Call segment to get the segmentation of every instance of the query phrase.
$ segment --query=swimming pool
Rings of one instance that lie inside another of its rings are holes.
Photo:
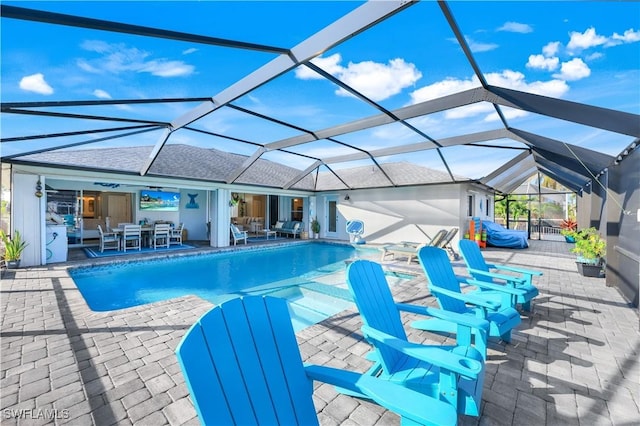
[[[70,275],[92,311],[110,311],[191,295],[197,296],[216,304],[235,297],[248,294],[268,294],[288,299],[295,329],[297,330],[316,323],[347,308],[352,304],[344,282],[345,262],[357,259],[378,259],[379,253],[376,249],[356,247],[350,245],[311,242],[307,243],[265,248],[206,254],[78,268],[70,270]]]

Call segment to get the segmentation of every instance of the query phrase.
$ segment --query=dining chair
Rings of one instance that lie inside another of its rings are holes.
[[[180,223],[178,227],[171,229],[169,239],[169,244],[175,244],[182,245],[183,243],[182,239],[182,235],[184,227],[184,223]]]
[[[170,243],[170,235],[171,233],[170,224],[166,223],[155,223],[154,226],[152,237],[151,237],[154,249],[157,249],[158,246],[164,246],[169,249]]]
[[[99,247],[100,252],[105,252],[103,251],[107,249],[111,249],[120,250],[120,238],[118,234],[111,232],[104,232],[100,224],[97,225],[100,240]]]
[[[141,242],[142,239],[141,234],[141,227],[142,226],[138,225],[129,224],[124,226],[123,230],[122,239],[122,244],[123,250],[125,253],[128,248],[140,250],[142,245]]]

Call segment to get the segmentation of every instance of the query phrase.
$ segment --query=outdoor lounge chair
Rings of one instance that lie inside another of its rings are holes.
[[[214,307],[206,313],[189,329],[176,349],[177,357],[201,424],[237,425],[305,425],[318,424],[313,398],[313,380],[332,384],[361,397],[369,399],[401,416],[403,424],[456,424],[457,418],[455,410],[448,404],[386,381],[357,373],[325,366],[303,364],[285,299],[266,296],[247,296],[230,300]]]
[[[440,229],[436,234],[428,243],[422,243],[406,241],[401,242],[400,244],[386,245],[380,248],[382,252],[381,261],[384,261],[388,255],[392,255],[395,260],[396,256],[407,258],[407,263],[411,264],[412,260],[417,257],[417,253],[418,249],[424,246],[439,246],[448,232],[444,229]]]
[[[436,244],[429,244],[432,246],[439,247],[445,249],[453,260],[459,260],[459,255],[453,248],[451,242],[455,236],[458,232],[458,228],[455,227],[450,229],[442,239]]]
[[[418,257],[428,280],[431,293],[436,297],[441,308],[445,310],[484,319],[490,322],[489,337],[498,337],[507,343],[511,341],[511,330],[522,322],[517,310],[513,307],[517,295],[524,294],[524,291],[482,281],[460,278],[456,276],[447,254],[443,249],[435,247],[424,247],[418,252]],[[414,327],[430,331],[450,333],[455,332],[451,324],[437,319],[431,319],[413,323]],[[484,296],[479,291],[462,293],[460,286],[461,282],[502,292],[502,303],[498,302],[492,298]],[[475,341],[477,347],[481,342]]]
[[[248,231],[243,231],[239,230],[237,226],[231,223],[230,227],[234,244],[236,246],[238,241],[243,241],[244,239],[244,243],[247,244],[248,238]]]
[[[498,265],[486,263],[481,250],[475,242],[470,240],[461,240],[458,246],[467,266],[469,274],[479,281],[484,281],[492,283],[503,284],[512,288],[520,289],[525,291],[525,293],[517,296],[516,302],[522,305],[523,310],[527,311],[531,311],[531,300],[539,294],[538,290],[532,283],[532,276],[543,276],[542,272],[504,265]],[[493,293],[499,295],[494,290],[486,290],[481,287],[479,291],[489,294]],[[510,273],[517,273],[518,276],[510,275],[497,272],[498,271],[506,271]]]
[[[357,260],[349,265],[347,272],[347,282],[364,324],[361,331],[374,348],[374,352],[367,356],[375,362],[366,374],[400,384],[434,398],[439,398],[454,407],[459,414],[479,416],[484,376],[484,361],[486,357],[486,341],[489,324],[484,320],[453,313],[430,307],[395,303],[382,268],[380,264],[366,260]],[[449,322],[457,331],[456,345],[450,346],[417,344],[408,341],[401,318],[400,311],[438,318]],[[485,342],[478,346],[483,352],[472,346],[472,336]]]

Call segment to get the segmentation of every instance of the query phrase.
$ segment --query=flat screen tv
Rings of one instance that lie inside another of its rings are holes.
[[[152,190],[140,190],[140,211],[179,211],[180,193],[176,192],[171,192]]]

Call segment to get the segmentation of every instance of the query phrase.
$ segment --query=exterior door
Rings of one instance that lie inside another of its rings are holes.
[[[337,229],[338,231],[338,224],[339,216],[337,206],[338,201],[336,197],[327,197],[325,206],[325,210],[324,237],[331,238],[337,238],[338,236]],[[321,236],[323,233],[321,228],[321,230]]]
[[[111,227],[115,227],[119,223],[128,223],[132,221],[131,197],[130,194],[118,193],[104,193],[103,192],[107,207],[107,215],[110,219],[110,223]]]

